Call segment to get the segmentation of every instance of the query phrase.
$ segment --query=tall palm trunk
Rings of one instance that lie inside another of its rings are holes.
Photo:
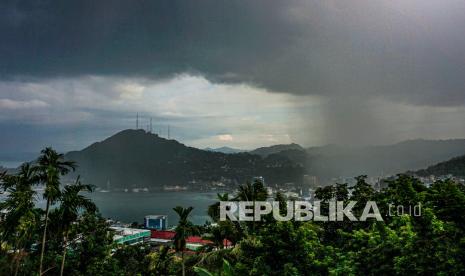
[[[13,272],[15,268],[15,264],[16,264],[19,257],[19,254],[17,257],[17,252],[16,252],[19,246],[19,242],[15,242],[13,245],[13,259],[11,263],[10,264],[10,273]]]
[[[13,244],[13,255],[12,260],[13,261],[9,262],[9,269],[10,275],[14,270],[14,266],[16,255],[15,256],[16,252],[16,244]]]
[[[62,259],[60,271],[60,276],[63,276],[64,268],[65,264],[65,260],[67,251],[67,244],[68,236],[68,232],[66,229],[64,239],[64,246],[62,255]]]
[[[21,261],[22,257],[21,253],[22,254],[21,249],[20,248],[19,252],[19,256],[17,257],[15,271],[14,275],[17,276],[19,271]]]
[[[184,255],[184,249],[181,253],[182,265],[182,276],[185,276],[185,270]]]
[[[51,200],[47,199],[46,210],[45,223],[43,235],[42,240],[41,253],[40,257],[40,261],[39,276],[41,276],[43,271],[43,259],[45,250],[46,238],[48,222],[49,210],[50,205],[50,201]]]

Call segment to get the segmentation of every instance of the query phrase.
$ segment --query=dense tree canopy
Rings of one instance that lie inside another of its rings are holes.
[[[37,164],[24,164],[16,174],[0,173],[0,184],[7,193],[6,200],[0,203],[0,209],[7,211],[0,222],[0,275],[37,275],[42,262],[42,275],[196,275],[390,275],[463,275],[465,271],[465,185],[450,180],[438,181],[428,188],[412,176],[400,175],[390,181],[387,187],[379,191],[374,190],[366,181],[366,176],[359,176],[354,187],[343,183],[318,189],[315,194],[316,198],[322,201],[322,209],[334,200],[341,201],[355,200],[363,206],[366,201],[376,201],[384,221],[372,219],[365,221],[277,221],[269,214],[260,221],[239,222],[219,219],[219,203],[212,204],[207,211],[214,223],[201,226],[194,226],[188,218],[192,208],[175,207],[180,219],[173,244],[165,246],[154,246],[143,244],[132,246],[115,244],[108,224],[99,214],[97,208],[85,195],[93,188],[78,181],[67,186],[60,182],[60,176],[69,172],[73,164],[62,163],[61,155],[48,148]],[[269,199],[264,184],[256,181],[241,186],[235,194],[218,194],[218,201],[260,201]],[[188,251],[186,247],[186,237],[196,234],[212,242],[197,252]],[[51,205],[45,210],[36,207],[37,193],[33,185],[46,185],[45,198]],[[286,213],[285,196],[278,192],[274,200],[280,202],[281,213]],[[412,213],[411,206],[421,206],[421,214]],[[356,216],[362,212],[362,207],[354,207],[353,211]],[[225,240],[232,242],[225,247]]]

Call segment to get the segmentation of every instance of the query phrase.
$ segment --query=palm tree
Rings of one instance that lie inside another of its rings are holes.
[[[238,190],[238,194],[236,196],[236,200],[243,201],[263,201],[267,199],[267,192],[262,182],[258,180],[255,180],[254,183],[247,182],[245,185],[241,185]]]
[[[38,182],[37,171],[26,162],[21,167],[18,175],[10,175],[2,174],[1,178],[3,188],[9,192],[9,196],[4,202],[0,203],[0,209],[8,211],[5,220],[2,224],[2,240],[11,239],[13,244],[14,252],[18,251],[18,255],[15,259],[15,275],[18,274],[20,265],[24,250],[27,244],[31,242],[33,230],[38,224],[39,220],[39,213],[35,206],[34,202],[36,193],[31,187]]]
[[[223,264],[222,271],[220,271],[219,275],[229,276],[233,276],[235,275],[231,265],[230,264],[227,260],[223,259]],[[215,275],[211,272],[203,268],[199,267],[194,267],[194,271],[196,272],[198,276],[212,276]]]
[[[229,195],[228,193],[222,194],[218,193],[217,196],[219,201],[209,206],[207,212],[208,214],[214,222],[217,222],[220,218],[220,201],[229,201]]]
[[[268,195],[263,183],[258,180],[256,180],[252,183],[248,182],[244,185],[239,186],[238,192],[234,200],[254,202],[253,203],[253,208],[255,211],[255,202],[258,201],[264,201],[266,200]],[[245,223],[250,226],[252,226],[251,228],[252,232],[255,232],[256,225],[255,218],[254,216],[252,223]]]
[[[69,232],[72,224],[78,220],[80,210],[84,210],[92,212],[96,210],[95,204],[88,198],[80,194],[82,192],[92,192],[94,188],[90,185],[82,184],[78,178],[75,184],[66,186],[61,193],[60,201],[59,216],[61,220],[63,233],[63,246],[62,261],[60,271],[60,275],[62,276],[64,271],[65,260],[67,251],[68,241]]]
[[[157,252],[158,253],[151,253],[155,255],[155,263],[153,264],[153,268],[151,268],[151,272],[155,274],[156,275],[168,275],[169,273],[169,265],[172,261],[173,256],[173,252],[171,252],[171,248],[166,246],[161,246]]]
[[[8,171],[2,171],[4,172],[0,172],[0,185],[2,185],[3,181],[4,177],[5,179],[6,173]]]
[[[175,229],[176,233],[174,237],[175,249],[177,252],[181,252],[182,266],[182,275],[185,276],[184,252],[186,248],[186,239],[192,235],[197,234],[197,230],[195,226],[190,222],[188,218],[190,214],[193,209],[193,207],[184,208],[180,206],[178,206],[172,209],[177,213],[179,217],[179,221],[177,226]]]
[[[47,200],[45,212],[45,223],[42,237],[42,241],[40,257],[39,276],[43,274],[43,259],[45,250],[48,221],[49,217],[50,206],[58,200],[60,196],[60,177],[75,169],[75,163],[71,161],[64,161],[64,154],[59,154],[48,146],[46,149],[42,150],[41,155],[38,159],[38,162],[40,174],[40,180],[45,186],[44,198]]]
[[[217,248],[218,249],[222,249],[224,246],[224,242],[227,237],[225,224],[221,223],[219,223],[219,224],[215,226],[211,226],[208,234],[203,236],[204,239],[212,242],[211,246],[209,244],[209,247]]]

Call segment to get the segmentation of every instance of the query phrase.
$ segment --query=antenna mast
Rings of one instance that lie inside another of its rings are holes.
[[[137,113],[136,118],[136,130],[139,129],[139,113]]]

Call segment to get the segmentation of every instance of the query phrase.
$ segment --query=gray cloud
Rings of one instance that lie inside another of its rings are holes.
[[[135,111],[145,112],[164,124],[172,124],[174,132],[183,133],[182,139],[207,147],[215,135],[231,133],[237,146],[250,147],[261,144],[294,141],[310,145],[329,143],[375,144],[388,143],[411,138],[441,138],[465,136],[465,35],[465,2],[461,0],[438,1],[411,0],[349,1],[325,0],[212,0],[192,1],[170,0],[145,1],[141,0],[63,1],[7,1],[0,2],[0,127],[5,135],[0,136],[0,149],[18,148],[35,150],[51,141],[61,149],[75,149],[107,136],[120,129],[132,126]],[[214,86],[220,98],[202,94],[205,100],[194,103],[195,91],[204,92]],[[244,97],[253,90],[263,91],[257,99]],[[143,91],[143,87],[168,92],[150,95]],[[300,99],[281,99],[282,94],[274,93],[272,99],[267,92],[280,92]],[[234,92],[243,101],[233,102],[236,97],[224,96]],[[177,85],[179,74],[188,76]],[[214,84],[235,84],[226,88]],[[169,108],[172,102],[176,103],[175,108]]]
[[[465,39],[461,34],[465,26],[465,2],[461,1],[378,1],[296,1],[260,0],[226,1],[211,0],[199,1],[138,1],[3,1],[0,8],[0,61],[0,74],[4,79],[91,75],[118,75],[154,78],[164,78],[185,72],[200,74],[215,82],[246,82],[275,91],[297,94],[309,94],[329,96],[358,95],[364,97],[382,97],[392,101],[418,105],[453,106],[465,104],[463,93],[465,86]]]
[[[122,129],[134,128],[136,123],[136,113],[140,114],[139,127],[146,129],[152,117],[153,131],[166,136],[168,124],[171,128],[171,136],[190,145],[201,147],[229,145],[244,148],[251,148],[274,143],[286,143],[291,141],[288,134],[292,131],[302,135],[304,131],[301,124],[295,126],[297,132],[289,127],[289,121],[294,122],[299,117],[295,107],[303,107],[318,103],[318,99],[281,93],[270,94],[265,90],[246,85],[213,84],[204,78],[186,75],[180,75],[170,80],[158,81],[142,78],[102,77],[90,76],[37,81],[14,81],[0,82],[0,90],[3,98],[0,98],[0,129],[9,135],[0,135],[0,162],[2,151],[18,148],[33,148],[37,150],[52,143],[61,149],[70,150],[82,148],[93,142],[109,136]],[[227,141],[219,139],[221,134],[228,134],[233,138]],[[26,146],[27,141],[32,143]]]

